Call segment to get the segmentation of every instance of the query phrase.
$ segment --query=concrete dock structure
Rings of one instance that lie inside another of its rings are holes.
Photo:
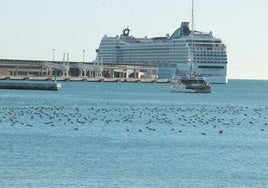
[[[87,79],[96,78],[103,77],[101,78],[123,79],[127,79],[131,78],[138,79],[158,79],[158,68],[151,65],[142,65],[141,63],[133,64],[116,64],[114,65],[98,64],[90,62],[59,61],[28,60],[10,59],[0,59],[0,77],[41,77],[52,78],[56,74],[58,78],[76,78],[80,78]]]
[[[47,82],[28,82],[18,81],[1,81],[0,84],[0,89],[14,89],[31,90],[51,90],[55,91],[62,87],[60,83],[52,82],[51,83]]]

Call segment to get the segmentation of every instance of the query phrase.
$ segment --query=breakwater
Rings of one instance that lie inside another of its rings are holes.
[[[58,90],[61,86],[61,84],[57,83],[53,83],[35,82],[30,82],[12,81],[3,81],[1,82],[0,83],[0,89],[16,89],[33,90]]]

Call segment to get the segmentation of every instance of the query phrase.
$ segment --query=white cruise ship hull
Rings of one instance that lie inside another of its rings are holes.
[[[182,22],[181,26],[170,36],[168,34],[164,37],[158,37],[150,38],[146,37],[142,38],[136,38],[129,35],[130,30],[128,28],[123,30],[123,34],[115,37],[110,37],[106,35],[102,38],[99,48],[96,50],[97,54],[96,60],[93,62],[106,65],[112,64],[113,65],[121,65],[142,66],[146,67],[150,66],[158,68],[158,78],[163,79],[170,79],[176,70],[182,71],[188,71],[186,64],[191,61],[194,65],[193,70],[194,72],[203,76],[212,83],[227,83],[227,56],[226,47],[222,40],[213,36],[212,32],[206,33],[198,31],[190,31],[188,22]],[[146,72],[142,72],[142,74],[147,74]]]

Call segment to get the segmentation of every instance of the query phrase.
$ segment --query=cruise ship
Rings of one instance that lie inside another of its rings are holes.
[[[98,63],[117,65],[132,65],[153,66],[158,68],[158,79],[170,79],[176,71],[185,72],[189,71],[189,66],[193,64],[193,72],[203,76],[211,83],[227,83],[227,57],[226,46],[220,38],[214,37],[211,31],[207,33],[189,29],[189,22],[182,22],[181,25],[172,35],[166,34],[166,36],[149,38],[148,37],[138,38],[130,35],[130,29],[126,28],[120,36],[110,37],[106,35],[102,38],[98,49],[96,49],[97,54],[95,62]]]

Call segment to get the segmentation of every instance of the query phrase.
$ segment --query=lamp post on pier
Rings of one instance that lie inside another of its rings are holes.
[[[85,50],[83,50],[83,64],[85,61]]]
[[[53,53],[53,62],[55,59],[55,49],[52,49]]]

